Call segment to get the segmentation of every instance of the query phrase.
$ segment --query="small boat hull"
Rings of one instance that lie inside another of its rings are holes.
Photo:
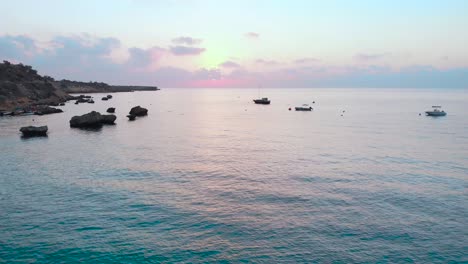
[[[298,111],[312,111],[313,108],[311,107],[295,107],[295,110]]]
[[[446,116],[446,112],[440,111],[427,111],[425,112],[427,116]]]
[[[253,100],[255,104],[260,104],[269,105],[270,103],[270,101],[258,99],[259,100]]]

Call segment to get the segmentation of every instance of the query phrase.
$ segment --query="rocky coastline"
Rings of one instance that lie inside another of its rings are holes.
[[[37,71],[28,65],[18,64],[14,64],[4,60],[0,65],[0,116],[6,115],[41,114],[57,113],[61,111],[49,109],[46,107],[62,105],[67,101],[74,100],[83,100],[87,96],[74,96],[70,94],[127,92],[140,91],[156,91],[160,89],[155,86],[117,86],[111,85],[101,82],[84,82],[65,80],[56,80],[52,77],[39,75]]]

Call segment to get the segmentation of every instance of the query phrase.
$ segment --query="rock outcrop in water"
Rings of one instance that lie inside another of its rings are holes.
[[[20,132],[22,132],[23,136],[27,137],[42,136],[47,136],[48,127],[46,126],[28,126],[26,127],[22,127],[20,128]]]
[[[114,124],[116,117],[115,115],[102,115],[98,112],[94,111],[91,112],[80,116],[75,116],[71,118],[70,122],[70,126],[73,127],[79,128],[96,127],[100,127],[104,124]]]
[[[111,108],[108,108],[106,112],[109,113],[115,113],[115,108],[113,107],[109,107]]]
[[[57,113],[61,113],[64,111],[60,109],[47,106],[38,106],[35,112],[36,115],[44,115]]]
[[[111,124],[109,125],[115,124],[116,116],[114,115],[101,115],[101,123],[104,124]]]
[[[129,113],[129,115],[140,116],[146,116],[148,113],[148,109],[140,107],[141,106],[135,106],[137,107],[133,107]]]

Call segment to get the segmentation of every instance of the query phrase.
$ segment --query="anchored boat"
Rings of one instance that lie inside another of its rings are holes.
[[[253,100],[255,104],[270,104],[270,100],[267,98],[262,98],[260,99],[255,99]]]
[[[427,116],[445,116],[446,114],[446,112],[440,108],[442,107],[440,106],[432,106],[432,111],[427,111],[425,112]]]
[[[298,111],[311,111],[314,109],[307,104],[303,104],[303,105],[299,107],[295,107],[295,110]]]

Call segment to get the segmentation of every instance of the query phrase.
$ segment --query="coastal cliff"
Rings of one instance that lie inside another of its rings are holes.
[[[0,65],[0,110],[13,110],[16,108],[22,108],[33,105],[45,105],[50,104],[55,105],[70,98],[70,93],[106,93],[121,92],[159,90],[156,86],[114,86],[101,82],[83,82],[67,80],[56,80],[49,76],[40,76],[35,69],[28,65],[18,64],[14,64],[4,60]]]
[[[17,107],[21,107],[29,105],[42,104],[47,104],[64,101],[67,99],[68,94],[57,85],[53,78],[39,75],[31,66],[20,64],[12,64],[7,61],[2,62],[4,63],[0,63],[0,109],[5,110],[9,110]]]

